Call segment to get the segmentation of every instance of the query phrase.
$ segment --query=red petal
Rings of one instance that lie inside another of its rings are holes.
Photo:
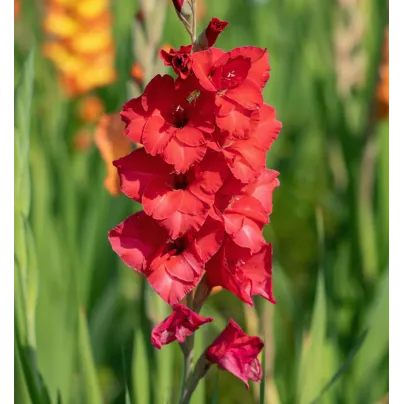
[[[191,254],[186,251],[185,250],[182,254],[175,256],[170,257],[165,263],[166,269],[172,278],[176,279],[181,282],[196,285],[199,281],[202,275],[203,269],[203,264],[199,261]]]
[[[176,129],[171,126],[167,124],[163,117],[159,115],[152,115],[147,121],[144,127],[143,131],[142,142],[147,152],[152,155],[161,154],[165,149],[171,138],[174,136]]]
[[[222,223],[208,216],[205,222],[200,231],[196,234],[195,239],[193,243],[193,247],[200,258],[202,262],[206,263],[218,250],[224,238],[224,229]]]
[[[269,71],[270,69],[268,61],[268,53],[266,49],[255,47],[247,46],[249,47],[242,47],[233,49],[230,53],[231,57],[235,58],[239,56],[250,58],[252,64],[250,69],[248,73],[248,77],[254,81],[262,90],[269,79]]]
[[[122,119],[126,126],[123,133],[133,141],[137,143],[141,143],[141,140],[144,126],[147,120],[147,114],[144,110],[141,103],[141,97],[139,97],[131,100],[124,104],[123,108],[120,114]]]
[[[177,211],[165,219],[159,222],[167,231],[170,237],[174,240],[178,238],[183,237],[185,234],[198,231],[204,223],[206,218],[209,212],[207,211],[201,214],[195,215],[188,214]]]
[[[217,116],[216,119],[217,126],[224,132],[226,136],[230,136],[231,138],[242,139],[247,138],[253,134],[257,127],[259,122],[259,111],[248,111],[243,108],[236,106],[230,113],[224,116]]]
[[[245,263],[241,269],[247,278],[248,277],[252,283],[252,295],[259,295],[273,303],[277,303],[276,302],[273,296],[272,275],[272,248],[271,244],[266,244],[258,253],[251,256]]]
[[[144,148],[141,148],[134,151],[129,155],[115,161],[112,163],[117,167],[120,180],[122,192],[129,197],[140,202],[144,191],[150,181],[158,179],[164,183],[170,182],[170,177],[169,173],[173,169],[161,159],[157,157],[153,157],[145,152]]]
[[[260,110],[260,120],[259,124],[256,129],[254,136],[257,140],[257,144],[264,150],[269,150],[273,142],[277,137],[282,127],[281,123],[275,119],[276,117],[275,111],[273,107],[267,104],[263,104]]]
[[[246,195],[244,196],[235,196],[229,205],[225,210],[224,214],[237,214],[243,217],[248,218],[256,222],[262,226],[268,222],[268,215],[260,201],[251,196]]]
[[[154,219],[159,220],[165,219],[174,213],[181,205],[184,192],[183,190],[174,190],[170,187],[159,181],[151,181],[149,184],[144,193],[142,200],[144,207],[145,213],[153,217]]]
[[[206,153],[207,149],[207,146],[203,146],[191,147],[184,144],[175,138],[172,138],[164,150],[163,155],[164,160],[168,163],[174,165],[176,171],[180,173],[184,173],[189,170],[190,166],[197,162],[201,161]]]
[[[221,153],[217,153],[209,150],[199,166],[194,166],[194,181],[189,185],[188,189],[191,193],[207,203],[211,202],[214,195],[220,188],[223,184],[228,175],[228,169]]]
[[[195,75],[198,79],[200,83],[206,90],[211,91],[216,91],[216,89],[213,85],[211,81],[208,77],[212,72],[213,67],[219,58],[225,54],[225,52],[218,48],[211,48],[204,51],[197,52],[193,54],[193,64],[192,69]]]
[[[192,290],[195,285],[181,282],[176,279],[171,277],[166,270],[165,264],[163,262],[159,267],[155,268],[148,274],[147,279],[151,286],[158,295],[170,305],[177,303],[184,298],[186,294]]]
[[[199,128],[187,125],[176,132],[176,138],[183,143],[188,146],[192,146],[193,147],[202,145],[206,144],[209,140],[204,132],[202,132]]]
[[[215,103],[216,105],[219,109],[219,116],[226,116],[230,114],[234,109],[235,107],[235,103],[234,103],[222,96],[216,96]]]
[[[186,306],[179,304],[173,304],[173,313],[160,323],[153,328],[151,338],[153,345],[159,349],[164,345],[172,342],[176,340],[180,343],[183,343],[187,337],[192,335],[199,327],[209,322],[213,321],[213,318],[206,318],[195,313]]]
[[[110,231],[108,237],[113,250],[117,253],[125,264],[139,272],[144,272],[148,267],[154,258],[155,258],[166,241],[167,235],[166,231],[157,224],[153,219],[149,217],[143,212],[139,212],[131,216],[121,223],[114,229]]]
[[[272,214],[272,194],[275,188],[279,186],[279,181],[276,177],[280,174],[273,170],[264,169],[256,180],[251,183],[244,188],[243,192],[250,195],[259,201],[265,209],[267,214]]]
[[[253,81],[247,78],[238,86],[236,88],[227,90],[224,97],[233,101],[237,103],[241,106],[247,109],[251,110],[258,109],[263,103],[263,99],[261,91],[257,84]]]
[[[149,83],[146,87],[141,99],[144,110],[151,113],[156,109],[160,112],[160,114],[165,116],[172,108],[172,101],[175,96],[174,88],[175,84],[174,78],[169,75],[156,75]],[[164,94],[164,97],[161,97],[161,94]]]
[[[252,253],[258,252],[266,243],[264,238],[262,234],[262,227],[258,226],[257,223],[250,219],[244,218],[242,226],[240,230],[232,234],[231,238],[235,243],[241,247],[250,249]],[[225,222],[227,215],[224,215]]]

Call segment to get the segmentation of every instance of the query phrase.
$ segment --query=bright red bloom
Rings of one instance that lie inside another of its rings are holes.
[[[269,72],[268,55],[267,50],[255,47],[240,47],[226,53],[219,49],[213,48],[203,51],[197,52],[193,54],[193,70],[202,87],[216,94],[216,105],[220,107],[220,116],[228,115],[234,109],[236,104],[248,110],[254,110],[259,108],[263,103],[262,90],[269,78]]]
[[[200,162],[206,153],[207,143],[211,140],[214,129],[214,110],[212,106],[212,94],[201,90],[195,78],[191,76],[186,80],[182,80],[176,84],[171,76],[156,75],[147,86],[143,95],[130,101],[124,105],[121,115],[126,125],[125,134],[134,142],[143,144],[147,153],[153,155],[159,154],[168,164],[173,164],[177,172],[184,173],[196,162]]]
[[[109,233],[109,240],[113,249],[120,257],[124,263],[136,271],[144,274],[153,289],[169,304],[176,304],[190,291],[196,286],[202,276],[206,263],[218,250],[223,240],[223,232],[221,224],[209,217],[198,233],[174,240],[170,238],[166,230],[158,224],[155,220],[148,216],[142,211],[130,216]]]
[[[242,301],[252,306],[253,304],[252,296],[259,295],[273,303],[276,303],[272,291],[272,248],[271,244],[265,244],[260,251],[251,255],[251,251],[246,248],[241,248],[228,237],[218,252],[209,262],[206,266],[207,279],[210,287],[221,286],[234,294]]]
[[[163,59],[165,66],[171,66],[176,74],[182,79],[186,79],[191,73],[192,61],[191,55],[192,45],[187,46],[181,46],[178,51],[172,48],[171,48],[169,52],[163,49],[160,52],[160,58]]]
[[[205,318],[194,312],[186,306],[179,304],[175,304],[173,307],[173,313],[159,324],[152,330],[151,339],[152,343],[156,348],[161,349],[162,345],[168,344],[176,340],[180,343],[183,343],[187,337],[191,336],[199,327],[209,322],[214,321],[212,317]]]
[[[144,212],[155,219],[165,228],[172,239],[176,239],[191,231],[195,232],[201,228],[215,200],[215,194],[219,189],[228,173],[224,159],[220,153],[209,151],[201,163],[190,168],[186,174],[177,174],[172,166],[164,162],[160,157],[147,154],[143,147],[134,151],[127,156],[115,161],[114,165],[118,168],[122,192],[131,198],[143,204]]]
[[[208,144],[214,150],[222,152],[227,162],[229,168],[236,178],[245,183],[249,182],[255,178],[266,165],[266,153],[271,147],[273,142],[277,137],[282,126],[280,122],[276,120],[275,111],[273,107],[264,103],[259,112],[254,111],[249,121],[245,122],[245,115],[242,114],[236,115],[236,109],[226,117],[231,117],[227,122],[221,123],[220,117],[216,117],[217,126],[227,127],[228,130],[215,131],[214,135],[215,141]]]
[[[208,25],[202,32],[197,39],[195,46],[197,51],[203,50],[212,47],[215,43],[220,33],[225,29],[228,24],[226,21],[222,21],[214,16]]]
[[[248,380],[259,382],[262,377],[262,369],[258,359],[258,356],[264,345],[263,341],[258,336],[251,337],[246,334],[234,320],[230,319],[228,325],[216,339],[208,348],[205,355],[209,361],[218,365],[219,369],[226,370],[233,374],[244,382],[247,388],[249,388]]]
[[[268,216],[272,211],[272,192],[279,184],[277,177],[278,173],[272,170],[262,169],[261,173],[252,183],[245,185],[230,175],[216,196],[213,215],[221,217],[224,222],[225,231],[236,244],[241,247],[248,248],[253,253],[258,252],[265,244],[265,240],[262,234],[263,226],[270,221]]]

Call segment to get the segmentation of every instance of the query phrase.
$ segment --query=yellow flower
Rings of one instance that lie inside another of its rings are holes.
[[[43,27],[49,38],[43,48],[44,55],[52,61],[58,70],[61,84],[66,94],[70,96],[76,96],[88,92],[97,87],[108,85],[116,79],[115,64],[115,50],[112,32],[112,18],[109,8],[109,0],[49,0]]]

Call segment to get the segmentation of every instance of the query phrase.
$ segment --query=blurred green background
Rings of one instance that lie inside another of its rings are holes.
[[[281,187],[275,191],[273,215],[264,235],[274,246],[274,291],[276,306],[259,298],[251,310],[226,291],[211,296],[201,312],[216,319],[195,334],[199,354],[232,316],[248,333],[265,337],[265,382],[247,389],[233,376],[213,368],[193,396],[192,404],[223,403],[309,404],[313,402],[331,404],[388,404],[388,247],[388,114],[381,114],[378,95],[385,29],[388,22],[388,4],[382,0],[199,0],[199,32],[214,15],[230,23],[215,45],[227,50],[246,44],[269,48],[272,75],[265,91],[265,101],[273,105],[284,128],[268,155],[268,166],[280,172]],[[42,1],[22,0],[15,24],[15,403],[150,404],[177,403],[180,386],[182,361],[179,347],[174,343],[157,352],[150,344],[150,328],[169,314],[169,307],[152,293],[143,280],[123,265],[110,248],[106,232],[139,208],[124,196],[113,197],[104,189],[105,165],[94,143],[83,149],[76,146],[76,133],[84,127],[91,135],[96,124],[83,124],[77,112],[81,97],[66,97],[60,87],[55,66],[42,56],[42,45],[48,38],[41,25],[50,5]],[[134,18],[140,6],[136,0],[114,0],[111,5],[117,78],[113,83],[90,92],[101,99],[107,113],[117,112],[133,92],[128,85],[132,63],[139,61],[139,24],[133,30]],[[190,41],[169,2],[162,37],[153,39],[153,26],[161,20],[145,21],[156,49],[166,43],[178,48]],[[156,7],[164,10],[164,1],[156,0]],[[98,1],[86,1],[92,8]]]

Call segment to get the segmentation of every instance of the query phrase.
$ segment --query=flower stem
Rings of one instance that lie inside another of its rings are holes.
[[[192,370],[192,366],[194,351],[193,346],[189,349],[187,351],[187,348],[182,344],[181,344],[184,360],[184,371],[182,389],[181,397],[183,397],[184,396],[187,382],[190,377]],[[192,340],[192,345],[193,345],[193,341]],[[187,339],[189,340],[191,337]],[[186,342],[183,344],[186,344],[187,340]]]
[[[193,18],[192,25],[192,44],[195,45],[196,39],[196,18],[197,4],[197,0],[192,0],[192,14]]]
[[[189,404],[192,395],[198,385],[199,381],[206,375],[211,366],[211,362],[210,364],[205,357],[204,352],[198,360],[194,370],[190,375],[184,385],[182,396],[180,404]]]
[[[194,335],[191,335],[182,343],[180,345],[183,355],[184,363],[184,367],[183,380],[181,397],[183,396],[187,380],[188,380],[192,371],[193,360],[194,352]],[[191,292],[186,297],[186,304],[191,310],[193,306],[193,297]]]

